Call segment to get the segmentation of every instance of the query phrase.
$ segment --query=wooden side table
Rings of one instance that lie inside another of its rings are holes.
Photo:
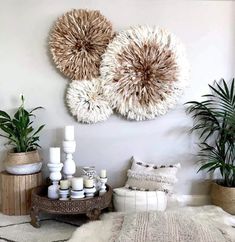
[[[107,192],[102,195],[89,198],[85,198],[77,200],[70,200],[66,201],[56,200],[49,199],[47,196],[47,192],[48,186],[43,186],[33,189],[32,194],[32,204],[30,216],[31,216],[31,225],[37,228],[41,227],[40,226],[40,212],[44,212],[54,214],[74,215],[81,214],[86,214],[90,220],[95,220],[99,219],[100,214],[103,209],[112,207],[112,190],[111,186],[107,185],[106,184]]]
[[[25,215],[30,214],[31,200],[31,193],[32,189],[38,186],[42,186],[42,174],[41,172],[33,174],[27,175],[13,175],[8,173],[4,171],[0,173],[0,182],[1,204],[1,210],[3,214],[10,215]]]

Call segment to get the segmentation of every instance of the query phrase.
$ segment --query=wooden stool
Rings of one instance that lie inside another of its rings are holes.
[[[33,174],[27,175],[13,175],[8,173],[4,171],[0,173],[0,182],[1,204],[1,210],[3,214],[10,215],[25,215],[30,214],[31,200],[31,193],[32,189],[41,185],[42,185],[42,174],[41,172]]]

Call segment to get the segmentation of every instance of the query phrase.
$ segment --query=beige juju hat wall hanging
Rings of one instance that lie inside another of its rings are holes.
[[[108,44],[113,37],[113,32],[111,23],[98,11],[93,11],[81,9],[75,9],[66,13],[57,20],[50,34],[50,48],[54,62],[55,62],[56,66],[64,75],[73,80],[88,80],[99,76],[99,71],[101,56],[105,51]]]
[[[182,44],[178,41],[176,37],[168,32],[156,27],[138,26],[120,32],[109,45],[103,57],[101,65],[101,78],[103,82],[103,87],[105,94],[117,112],[131,120],[143,120],[152,119],[159,115],[165,114],[169,108],[173,107],[186,84],[188,80],[188,65]]]

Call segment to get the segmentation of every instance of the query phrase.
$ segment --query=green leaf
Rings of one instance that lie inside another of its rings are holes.
[[[40,132],[45,126],[46,125],[42,125],[33,133],[33,137],[34,136]]]
[[[10,122],[11,119],[9,115],[5,112],[1,110],[0,111],[0,116],[1,116],[9,120]]]

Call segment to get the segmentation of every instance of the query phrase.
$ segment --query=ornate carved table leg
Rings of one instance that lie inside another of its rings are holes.
[[[99,217],[101,213],[101,210],[97,208],[95,208],[91,210],[86,213],[87,217],[91,220],[99,220]]]
[[[30,224],[34,227],[37,228],[41,227],[40,226],[39,210],[37,208],[33,207],[32,206],[30,214],[31,220]]]

